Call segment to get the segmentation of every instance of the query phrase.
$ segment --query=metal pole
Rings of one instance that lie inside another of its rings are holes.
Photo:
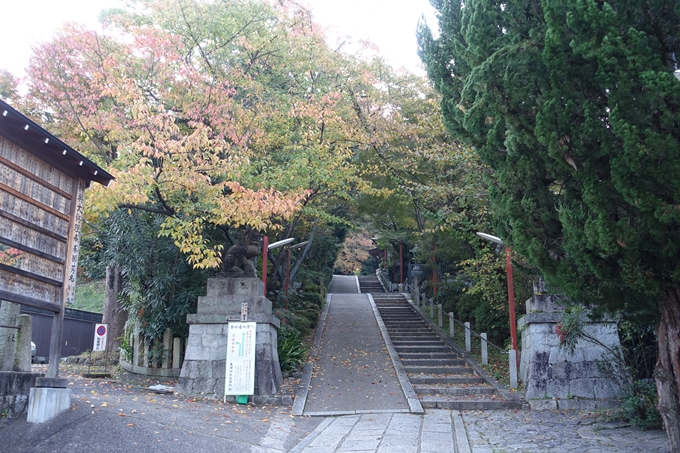
[[[510,247],[506,247],[506,261],[507,283],[508,288],[509,310],[511,338],[513,350],[518,351],[517,344],[516,324],[515,315],[515,309],[514,292],[513,275],[511,259],[511,251]]]
[[[262,275],[262,280],[264,284],[264,295],[266,298],[267,292],[267,272],[268,250],[268,244],[269,246],[268,236],[263,236],[263,252]]]

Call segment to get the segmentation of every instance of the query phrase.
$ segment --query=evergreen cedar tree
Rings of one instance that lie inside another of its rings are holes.
[[[440,34],[436,39],[425,23],[418,28],[420,51],[431,81],[443,96],[442,107],[447,128],[454,137],[474,147],[484,161],[494,169],[496,180],[490,193],[498,233],[520,254],[538,267],[552,288],[592,307],[597,312],[618,312],[658,321],[658,360],[655,373],[660,407],[672,452],[680,452],[680,123],[680,82],[672,76],[680,53],[680,3],[666,0],[569,0],[516,0],[505,2],[489,0],[430,0],[438,12]]]

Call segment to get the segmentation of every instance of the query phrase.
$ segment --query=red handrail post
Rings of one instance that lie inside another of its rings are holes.
[[[506,247],[506,266],[507,280],[508,292],[509,308],[510,326],[512,346],[515,351],[518,351],[517,344],[516,322],[515,317],[514,285],[513,280],[513,274],[511,258],[511,251],[510,247]]]
[[[268,244],[269,246],[268,236],[263,236],[263,252],[262,275],[262,280],[264,284],[264,295],[266,298],[267,292],[267,272],[268,250]]]

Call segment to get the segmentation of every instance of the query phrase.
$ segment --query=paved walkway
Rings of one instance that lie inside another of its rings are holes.
[[[394,402],[386,393],[371,392],[373,406],[360,403],[366,401],[366,380],[355,389],[347,385],[347,377],[356,361],[355,352],[361,350],[385,367],[386,353],[381,352],[383,346],[376,340],[379,330],[373,316],[361,295],[356,295],[358,284],[354,277],[335,277],[329,291],[333,294],[323,333],[323,339],[314,369],[319,373],[312,379],[311,400],[305,408],[305,414],[319,415],[345,412],[361,408],[356,414],[326,418],[306,437],[293,448],[290,452],[303,453],[377,452],[382,453],[546,453],[641,453],[668,453],[667,439],[663,431],[642,432],[619,422],[608,423],[599,421],[595,413],[571,411],[465,411],[429,410],[424,414],[414,414],[403,411],[385,411],[385,405]],[[393,374],[372,366],[366,374],[379,372],[393,388],[396,382]],[[363,413],[371,408],[373,413]],[[362,344],[358,349],[354,344]],[[370,336],[370,341],[363,339]]]
[[[389,412],[409,411],[409,407],[398,380],[376,320],[367,294],[357,294],[356,278],[335,276],[330,290],[335,291],[330,298],[323,333],[315,362],[308,395],[304,410],[304,415],[341,415],[351,413],[391,411]]]
[[[532,411],[465,411],[429,410],[424,415],[397,413],[366,414],[325,419],[315,430],[290,451],[297,453],[337,453],[344,452],[365,453],[369,452],[388,453],[626,453],[669,453],[665,432],[659,431],[640,431],[620,422],[598,422],[595,414],[580,412]]]

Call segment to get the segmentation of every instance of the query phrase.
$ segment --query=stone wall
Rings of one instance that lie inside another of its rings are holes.
[[[42,374],[7,371],[0,371],[0,417],[14,418],[26,412],[28,407],[30,389],[35,386],[36,378],[44,375]]]
[[[517,322],[522,338],[521,353],[520,376],[524,383],[526,399],[534,409],[587,409],[608,408],[618,406],[622,390],[622,380],[627,379],[624,370],[620,370],[612,351],[618,351],[620,346],[616,323],[605,320],[592,321],[584,317],[584,333],[597,341],[580,338],[573,353],[560,345],[560,339],[555,330],[558,323],[562,320],[563,310],[559,305],[556,297],[538,294],[527,302],[527,314]]]

